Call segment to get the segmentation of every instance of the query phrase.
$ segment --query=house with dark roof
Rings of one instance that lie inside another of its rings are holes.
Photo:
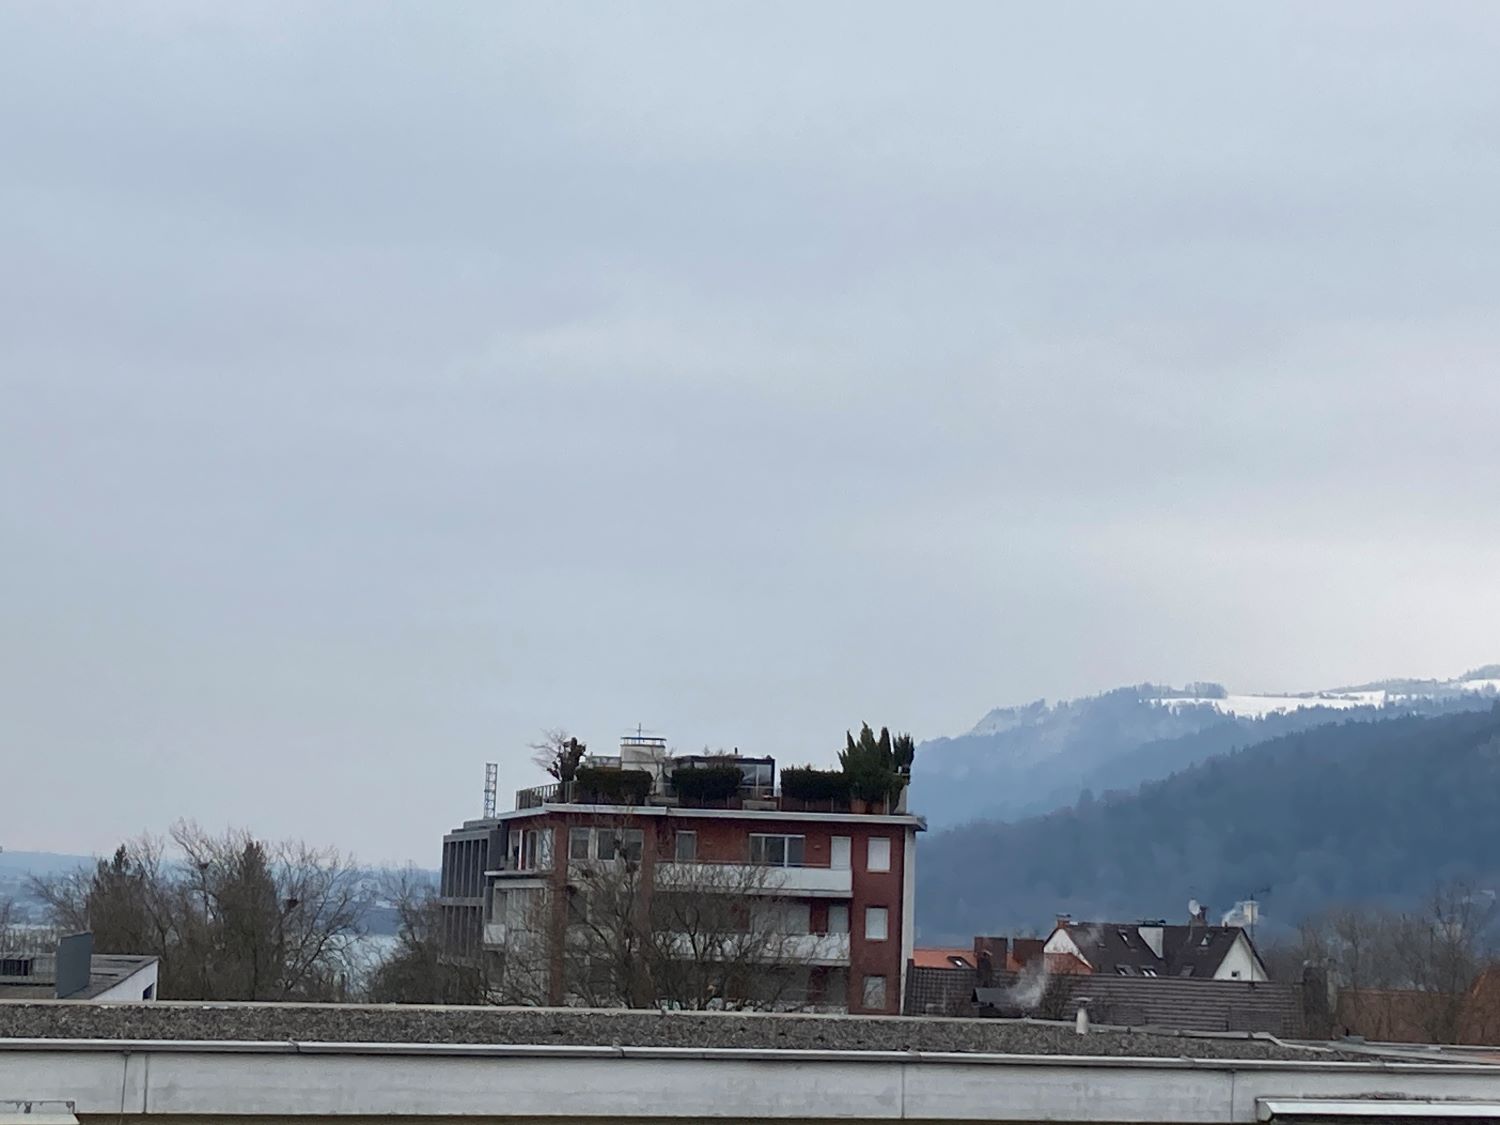
[[[1186,925],[1169,925],[1162,921],[1127,923],[1080,923],[1062,917],[1043,947],[1048,962],[1067,963],[1071,971],[1131,977],[1260,982],[1268,981],[1269,974],[1243,926],[1209,925],[1202,911]]]

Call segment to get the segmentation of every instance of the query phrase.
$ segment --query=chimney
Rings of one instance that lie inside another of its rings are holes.
[[[1091,998],[1083,997],[1079,998],[1075,1018],[1075,1030],[1078,1035],[1089,1035],[1090,1025],[1089,1004]]]
[[[982,987],[990,987],[993,983],[993,976],[997,966],[1002,972],[1007,965],[1009,940],[1003,937],[983,936],[976,936],[972,945]]]
[[[1011,944],[1010,957],[1007,964],[1007,969],[1021,970],[1034,960],[1043,960],[1045,941],[1039,938],[1016,938]]]
[[[1009,939],[1004,937],[980,935],[973,939],[973,949],[976,956],[986,952],[1003,964],[1009,949]]]
[[[1072,917],[1070,913],[1060,913],[1056,915],[1056,928],[1067,928],[1071,925]]]

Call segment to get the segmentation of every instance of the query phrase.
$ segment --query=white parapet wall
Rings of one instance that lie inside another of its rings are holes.
[[[1445,1102],[1463,1117],[1489,1102],[1500,1114],[1500,1067],[1478,1063],[1304,1062],[667,1048],[64,1040],[0,1040],[0,1089],[6,1097],[72,1103],[80,1120],[248,1121],[359,1122],[470,1118],[492,1122],[546,1119],[556,1125],[571,1121],[848,1121],[1253,1122],[1273,1103],[1317,1099],[1431,1099],[1431,1117],[1443,1119]]]

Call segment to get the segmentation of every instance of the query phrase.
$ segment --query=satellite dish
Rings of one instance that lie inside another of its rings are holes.
[[[1197,917],[1201,908],[1199,903],[1196,898],[1191,898],[1188,905],[1189,917]]]

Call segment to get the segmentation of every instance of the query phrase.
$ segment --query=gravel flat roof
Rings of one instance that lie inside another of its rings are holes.
[[[0,1040],[25,1038],[539,1045],[945,1052],[1033,1055],[1072,1055],[1220,1060],[1371,1061],[1369,1056],[1311,1046],[1282,1045],[1262,1037],[1198,1035],[1167,1031],[1097,1028],[1081,1037],[1067,1024],[989,1019],[471,1007],[156,1002],[135,1004],[0,1001]]]

